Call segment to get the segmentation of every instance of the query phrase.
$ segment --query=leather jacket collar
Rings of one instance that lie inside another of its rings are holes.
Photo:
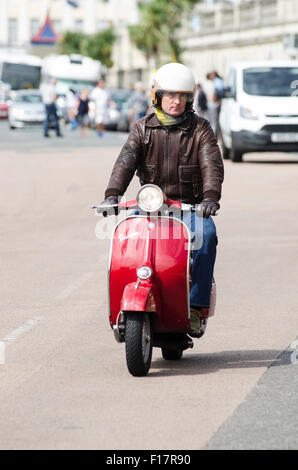
[[[146,127],[156,128],[157,127],[164,127],[160,122],[154,112],[147,117],[146,123]],[[189,129],[191,126],[193,118],[193,112],[191,111],[190,110],[189,114],[186,119],[182,122],[178,124],[175,124],[175,127],[185,131]]]

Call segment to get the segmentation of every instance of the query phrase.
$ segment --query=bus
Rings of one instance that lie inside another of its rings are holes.
[[[5,52],[0,52],[0,80],[1,88],[12,90],[29,89],[38,89],[40,84],[41,77],[42,59],[36,56],[23,53]]]
[[[53,78],[57,79],[56,80],[57,95],[66,95],[71,88],[78,93],[84,88],[91,89],[97,84],[98,80],[104,76],[105,72],[105,68],[100,61],[76,54],[68,55],[58,55],[54,54],[48,56],[43,59],[42,68],[42,82],[46,82]]]

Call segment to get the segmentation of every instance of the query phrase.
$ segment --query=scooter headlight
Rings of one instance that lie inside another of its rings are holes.
[[[150,267],[147,266],[143,266],[137,269],[137,275],[139,279],[145,280],[151,277],[152,273],[152,271]]]
[[[140,209],[146,212],[154,212],[160,209],[164,202],[164,195],[162,191],[159,187],[155,185],[147,184],[142,187],[139,191],[136,198],[138,205]]]

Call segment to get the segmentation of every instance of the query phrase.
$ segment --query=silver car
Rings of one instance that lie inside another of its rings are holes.
[[[20,128],[31,126],[42,125],[44,121],[45,117],[45,107],[43,103],[41,93],[37,90],[21,90],[16,92],[14,99],[9,109],[8,121],[11,129]]]

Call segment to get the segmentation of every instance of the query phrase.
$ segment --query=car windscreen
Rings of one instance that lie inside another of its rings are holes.
[[[29,103],[31,104],[42,103],[42,99],[41,95],[29,94],[27,95],[21,95],[16,97],[15,100],[16,103]]]
[[[243,88],[246,93],[250,95],[265,96],[297,96],[296,89],[298,89],[298,68],[294,67],[256,67],[252,68],[248,68],[243,71]]]

